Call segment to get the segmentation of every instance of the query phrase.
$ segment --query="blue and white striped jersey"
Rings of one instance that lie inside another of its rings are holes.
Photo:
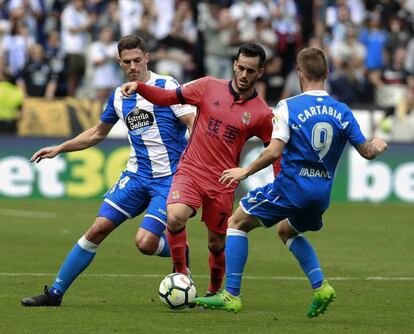
[[[127,164],[127,170],[141,176],[148,178],[158,178],[168,176],[175,173],[181,155],[187,144],[187,141],[185,137],[186,129],[185,125],[178,119],[178,117],[195,112],[195,108],[188,105],[177,105],[166,107],[161,107],[153,104],[146,100],[138,94],[134,94],[129,97],[124,97],[121,92],[121,87],[117,87],[109,99],[106,107],[100,118],[102,122],[115,124],[119,119],[123,121],[128,130],[128,137],[131,147],[130,159]],[[178,82],[170,76],[162,76],[152,72],[147,84],[168,89],[173,89],[179,86]]]
[[[280,101],[274,114],[272,138],[279,139],[287,143],[282,154],[281,171],[274,181],[274,189],[276,193],[287,199],[296,207],[305,209],[310,208],[323,210],[328,208],[331,189],[336,167],[347,141],[354,146],[364,143],[366,139],[362,133],[358,124],[348,106],[335,100],[324,91],[308,91],[302,94]]]

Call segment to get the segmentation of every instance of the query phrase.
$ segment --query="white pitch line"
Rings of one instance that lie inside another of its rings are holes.
[[[394,277],[372,276],[367,277],[328,277],[329,280],[334,281],[350,281],[355,280],[378,281],[414,281],[414,277]],[[113,278],[161,278],[165,276],[162,274],[132,274],[120,273],[118,274],[83,274],[82,277],[90,277]],[[307,280],[307,277],[287,276],[245,276],[242,278],[249,280],[275,280],[282,281],[303,280]],[[5,277],[20,277],[24,276],[29,277],[52,277],[56,276],[56,273],[20,273],[0,272],[0,276]],[[205,275],[193,275],[194,278],[209,278],[209,276]]]
[[[18,210],[14,209],[0,208],[0,215],[7,216],[29,218],[53,219],[57,217],[57,213],[47,212],[34,211],[26,210]]]

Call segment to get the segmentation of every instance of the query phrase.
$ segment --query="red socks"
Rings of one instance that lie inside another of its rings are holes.
[[[186,252],[186,230],[185,228],[180,231],[176,232],[171,232],[168,228],[166,233],[168,242],[169,243],[170,251],[175,272],[179,272],[187,275]]]
[[[210,283],[208,289],[208,291],[215,293],[220,289],[222,284],[223,278],[225,274],[225,254],[224,249],[218,253],[214,253],[210,251],[209,255],[210,277]]]

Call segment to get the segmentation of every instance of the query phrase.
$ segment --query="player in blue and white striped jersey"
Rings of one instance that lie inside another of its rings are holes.
[[[43,294],[22,299],[23,306],[59,306],[66,291],[81,272],[86,269],[93,259],[99,245],[113,230],[127,219],[135,217],[146,211],[145,215],[136,235],[135,241],[138,248],[143,254],[170,257],[170,251],[164,232],[167,225],[166,218],[166,201],[172,181],[172,176],[175,172],[181,155],[187,144],[185,135],[187,130],[191,131],[195,114],[195,108],[187,105],[175,105],[167,107],[156,106],[136,94],[127,98],[123,97],[119,87],[111,95],[97,125],[85,131],[76,137],[57,146],[44,148],[35,153],[31,160],[38,162],[45,158],[52,158],[61,153],[83,150],[95,145],[104,139],[118,120],[122,121],[128,129],[128,137],[131,147],[130,157],[126,169],[112,188],[105,194],[105,198],[94,222],[87,232],[81,237],[67,256],[59,271],[51,288],[45,287]],[[169,89],[177,87],[178,83],[171,76],[162,76],[149,71],[147,67],[149,58],[144,41],[139,36],[125,36],[118,42],[119,63],[130,81],[139,80],[151,85]]]

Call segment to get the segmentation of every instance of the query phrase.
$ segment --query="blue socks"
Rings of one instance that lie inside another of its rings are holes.
[[[167,238],[164,232],[163,235],[162,233],[159,240],[159,244],[157,249],[154,253],[154,255],[161,257],[171,257],[170,250],[167,239]]]
[[[287,240],[286,244],[289,249],[297,259],[302,269],[307,276],[313,288],[315,289],[321,286],[324,278],[317,256],[310,243],[302,236],[298,235],[297,237]]]
[[[247,260],[248,254],[248,240],[247,233],[239,230],[228,228],[227,233],[225,254],[226,262],[226,283],[225,290],[235,296],[239,296],[240,292],[243,271]]]
[[[83,235],[74,246],[70,252],[67,256],[58,273],[52,286],[49,290],[49,294],[50,294],[52,298],[61,299],[66,291],[79,274],[83,272],[88,266],[91,262],[95,256],[98,245],[91,242],[86,239]]]

